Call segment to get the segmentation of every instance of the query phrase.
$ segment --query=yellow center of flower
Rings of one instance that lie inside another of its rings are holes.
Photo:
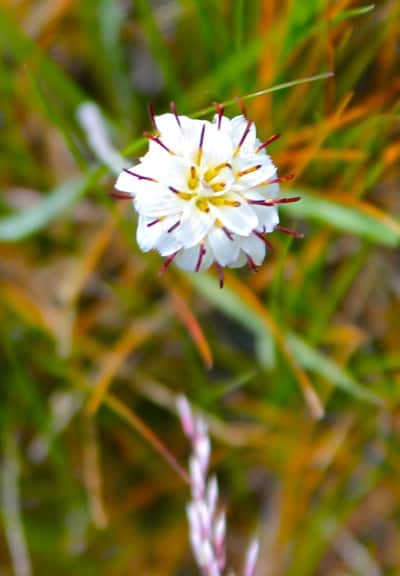
[[[178,192],[180,198],[184,200],[191,200],[195,197],[195,203],[198,209],[204,212],[209,212],[210,209],[209,204],[216,206],[228,206],[235,207],[240,206],[240,202],[228,198],[224,195],[219,194],[226,190],[227,186],[227,182],[221,180],[214,183],[214,181],[224,169],[228,169],[232,170],[232,166],[228,161],[207,169],[202,175],[199,166],[192,165],[189,170],[187,177],[187,191],[182,191]]]

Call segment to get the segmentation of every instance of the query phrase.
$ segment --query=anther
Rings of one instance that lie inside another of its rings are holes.
[[[244,142],[248,134],[253,123],[251,120],[248,120],[246,127],[242,136],[238,144],[235,149],[234,153],[234,157],[235,156],[239,153],[240,149]]]
[[[148,132],[144,132],[144,136],[150,140],[154,141],[156,143],[159,145],[170,154],[173,155],[175,155],[175,153],[164,144],[160,139],[160,138]]]
[[[221,128],[221,124],[222,118],[224,114],[225,108],[218,103],[216,102],[213,104],[217,112],[218,118],[217,126],[218,130]]]
[[[170,103],[170,107],[171,111],[174,115],[178,125],[181,129],[181,125],[178,113],[177,114],[177,109],[175,101],[173,101]]]
[[[139,179],[140,180],[144,180],[153,182],[157,183],[158,181],[155,179],[151,177],[141,175],[134,172],[129,169],[125,168],[124,167],[123,171]]]
[[[196,203],[197,208],[203,212],[208,213],[210,210],[207,200],[201,198],[197,200]]]
[[[279,231],[293,237],[298,238],[304,238],[304,234],[298,232],[278,225],[279,226],[275,226],[274,230]]]
[[[211,186],[212,190],[215,192],[219,192],[224,190],[226,186],[226,183],[224,182],[219,182]]]
[[[199,179],[196,168],[193,166],[191,166],[190,169],[190,175],[188,181],[188,187],[193,190],[194,189],[198,186],[199,180]]]
[[[229,162],[225,162],[220,164],[219,164],[214,167],[209,169],[205,172],[203,177],[206,182],[210,181],[218,175],[224,168],[228,168],[231,169],[232,167],[230,163]]]
[[[161,266],[159,271],[159,275],[160,277],[165,273],[167,269],[173,261],[178,253],[178,251],[175,252],[166,258]]]
[[[190,200],[193,196],[193,194],[188,192],[180,191],[177,189],[171,186],[168,186],[168,189],[181,198],[185,200]]]
[[[135,196],[131,194],[114,190],[109,194],[111,198],[121,200],[130,200],[134,199]]]
[[[208,197],[207,200],[212,204],[216,206],[226,206],[237,207],[241,206],[241,202],[236,200],[233,200],[222,197]]]
[[[224,199],[223,204],[226,206],[236,207],[240,207],[242,202],[233,200],[225,199]]]
[[[281,134],[278,133],[271,136],[266,140],[262,143],[255,149],[255,153],[257,153],[268,146],[281,137]]]
[[[204,139],[206,124],[203,124],[201,131],[199,145],[196,155],[196,164],[199,165],[200,165],[203,153],[203,147]]]
[[[258,164],[238,172],[237,171],[236,176],[239,178],[246,175],[250,174],[260,169],[263,166],[260,164]]]
[[[199,248],[199,252],[198,259],[196,265],[195,271],[197,272],[200,270],[201,266],[204,256],[206,253],[206,249],[203,243],[201,243]]]

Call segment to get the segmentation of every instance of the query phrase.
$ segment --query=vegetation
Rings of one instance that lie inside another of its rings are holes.
[[[259,574],[273,576],[396,575],[400,571],[399,414],[400,391],[399,155],[398,1],[382,0],[375,6],[352,0],[235,0],[126,1],[119,0],[30,2],[5,0],[0,8],[1,179],[0,232],[1,507],[0,572],[5,575],[197,575],[190,549],[185,509],[190,492],[174,462],[185,468],[189,449],[175,412],[175,396],[183,392],[208,421],[213,445],[211,468],[218,475],[221,497],[228,510],[228,555],[233,569],[239,570],[249,538],[258,533],[261,544]],[[223,291],[214,273],[185,274],[172,266],[159,278],[160,256],[140,253],[135,240],[136,217],[130,205],[110,199],[116,174],[95,155],[77,110],[89,100],[101,108],[111,143],[132,165],[147,147],[141,133],[151,128],[146,103],[162,114],[174,100],[180,113],[211,118],[213,102],[228,102],[226,114],[239,114],[236,97],[241,95],[262,139],[279,132],[283,136],[268,148],[281,175],[296,173],[295,180],[283,185],[283,195],[301,195],[302,201],[280,208],[282,225],[305,233],[301,240],[277,232],[270,236],[274,249],[256,274],[246,269],[227,273]]]

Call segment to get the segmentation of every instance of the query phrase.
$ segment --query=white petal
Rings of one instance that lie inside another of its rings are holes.
[[[235,261],[239,255],[240,247],[236,239],[232,235],[232,241],[221,228],[215,226],[208,235],[208,239],[216,261],[222,266],[226,266]]]
[[[242,249],[247,255],[251,257],[254,262],[257,266],[261,265],[265,258],[266,248],[265,244],[260,238],[253,234],[248,237],[240,239],[240,244]]]
[[[231,161],[233,150],[233,144],[229,134],[225,131],[219,130],[215,124],[207,123],[205,128],[203,149],[202,162],[202,166],[207,167],[215,166],[227,162]]]
[[[182,242],[178,239],[172,233],[164,232],[159,238],[154,246],[160,254],[162,256],[168,256],[174,253],[183,248]]]
[[[157,249],[163,256],[171,254],[181,248],[183,244],[179,243],[170,233],[166,232],[177,220],[176,216],[170,216],[157,223],[153,224],[154,219],[147,217],[139,216],[139,220],[136,237],[137,237],[137,242],[142,251],[146,252],[152,249]]]
[[[182,131],[174,114],[170,113],[166,113],[155,117],[155,121],[157,129],[160,133],[160,139],[170,150],[177,154],[181,154],[183,149],[184,139]]]
[[[242,267],[247,264],[247,259],[245,254],[241,251],[237,259],[228,266],[231,268],[238,268]]]
[[[208,212],[206,213],[198,209],[195,205],[187,203],[184,214],[182,217],[181,222],[174,233],[176,236],[182,243],[185,248],[189,248],[198,244],[204,239],[210,229],[213,225],[213,219]]]
[[[232,130],[231,123],[231,119],[223,115],[221,116],[220,125],[220,130],[221,130],[227,133],[232,140],[231,134]],[[218,129],[219,115],[215,114],[213,118],[212,123],[217,126]]]
[[[265,206],[251,205],[258,218],[259,222],[258,230],[269,233],[274,230],[275,226],[279,224],[279,220],[278,205],[274,206]],[[267,186],[261,188],[253,189],[243,193],[244,196],[248,199],[256,200],[273,199],[279,197],[279,184],[275,184]]]
[[[185,201],[178,197],[178,195],[172,192],[162,185],[153,183],[149,183],[145,190],[143,190],[136,194],[135,201],[135,209],[141,214],[151,217],[165,216],[172,214],[179,214],[185,206]]]
[[[230,232],[233,232],[243,236],[249,235],[258,225],[258,219],[254,210],[242,200],[241,205],[236,207],[230,206],[214,206],[210,203],[210,211],[214,217],[220,221]]]
[[[265,198],[270,198],[274,199],[279,197],[280,193],[280,188],[279,184],[275,183],[276,184],[271,184],[267,186],[259,187],[257,187],[254,191],[255,193],[260,194]],[[247,196],[252,198],[253,190],[245,194]]]
[[[185,190],[187,186],[187,180],[191,163],[180,157],[167,154],[162,157],[149,152],[142,159],[136,171],[140,168],[142,174],[150,176],[167,187],[172,186],[179,190]]]
[[[257,230],[262,231],[267,233],[271,233],[279,223],[279,215],[277,206],[269,207],[258,206],[254,206],[253,208],[258,217],[259,223]]]
[[[114,186],[116,190],[123,191],[129,193],[136,194],[141,187],[139,180],[134,176],[128,173],[127,171],[123,170],[119,175],[117,180]],[[135,167],[130,168],[130,170],[134,171]],[[147,183],[150,184],[150,182]]]
[[[182,269],[193,272],[195,271],[198,263],[200,250],[201,249],[200,245],[197,245],[179,252],[174,260],[178,266]],[[213,263],[212,251],[206,247],[206,253],[204,254],[200,268],[200,270],[205,270]]]
[[[235,187],[239,186],[239,189],[244,190],[248,188],[256,186],[260,183],[275,178],[276,176],[277,170],[274,164],[270,161],[269,157],[262,157],[255,154],[248,155],[238,154],[233,163],[233,168],[236,179],[235,183]],[[260,168],[247,174],[240,175],[240,173],[255,166],[260,166]]]

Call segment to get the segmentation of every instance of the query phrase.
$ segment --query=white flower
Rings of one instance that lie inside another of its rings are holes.
[[[274,231],[279,224],[278,203],[294,201],[299,198],[279,199],[279,181],[276,168],[265,148],[276,136],[263,143],[257,139],[254,123],[242,115],[230,119],[223,115],[223,109],[219,108],[212,122],[179,115],[175,112],[153,117],[155,134],[146,134],[149,139],[149,149],[137,165],[122,171],[114,187],[123,193],[114,196],[132,198],[134,206],[139,215],[137,242],[143,251],[156,250],[165,258],[164,269],[174,260],[180,268],[190,271],[206,270],[215,262],[219,271],[222,285],[222,267],[240,267],[248,263],[253,270],[263,262],[266,252],[265,235]]]

